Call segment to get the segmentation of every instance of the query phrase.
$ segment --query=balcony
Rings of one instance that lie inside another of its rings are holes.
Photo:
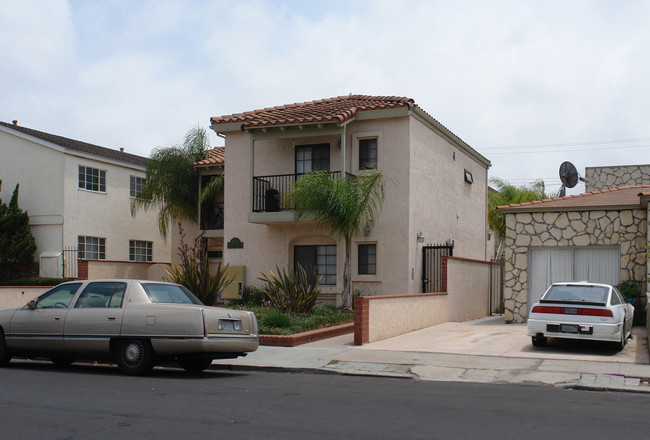
[[[281,175],[276,175],[260,176],[254,177],[253,190],[253,204],[252,211],[257,213],[262,212],[275,212],[291,210],[291,200],[287,200],[286,196],[292,189],[296,181],[302,174],[283,174]],[[330,178],[335,179],[340,178],[341,172],[339,171],[330,172]],[[346,177],[354,177],[352,174],[346,173]]]
[[[207,231],[223,231],[224,227],[224,202],[218,202],[216,203],[206,203],[201,205],[200,228]]]

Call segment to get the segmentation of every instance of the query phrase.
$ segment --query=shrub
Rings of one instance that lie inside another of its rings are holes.
[[[24,278],[20,279],[16,279],[8,281],[4,281],[0,284],[7,286],[44,286],[48,287],[51,286],[55,286],[64,282],[71,281],[70,279],[62,278]]]
[[[217,272],[213,274],[210,273],[208,261],[203,244],[203,234],[200,234],[196,237],[193,248],[184,243],[184,239],[185,235],[182,227],[179,223],[180,237],[180,244],[178,250],[181,261],[181,265],[168,269],[167,272],[173,282],[184,286],[197,296],[205,305],[213,305],[222,292],[234,280],[234,275],[228,276],[229,265],[222,267],[220,263]]]
[[[233,300],[230,304],[237,305],[247,305],[256,306],[265,305],[269,300],[264,290],[257,286],[250,284],[245,283],[241,285],[238,299]]]
[[[276,310],[273,310],[268,314],[262,317],[261,321],[261,325],[265,327],[276,328],[286,328],[292,326],[292,319],[285,314]]]
[[[276,266],[277,275],[271,271],[264,273],[258,278],[266,283],[266,287],[264,290],[269,299],[271,306],[281,311],[288,312],[309,313],[315,305],[318,296],[321,292],[318,286],[319,276],[315,267],[309,274],[302,266],[298,265],[297,268],[291,267],[285,268],[281,270]]]

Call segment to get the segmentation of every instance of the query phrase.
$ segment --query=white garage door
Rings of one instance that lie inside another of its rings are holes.
[[[554,282],[575,281],[586,281],[607,283],[615,285],[619,283],[620,271],[620,247],[578,247],[576,248],[531,248],[528,253],[528,313],[534,303],[539,300],[549,285]]]

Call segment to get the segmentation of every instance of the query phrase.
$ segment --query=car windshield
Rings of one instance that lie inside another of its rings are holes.
[[[542,299],[542,301],[582,302],[599,303],[606,305],[610,288],[603,286],[575,285],[553,285],[547,292]]]
[[[153,303],[193,304],[204,305],[201,301],[185,287],[176,285],[168,284],[144,283],[142,285],[148,296]]]

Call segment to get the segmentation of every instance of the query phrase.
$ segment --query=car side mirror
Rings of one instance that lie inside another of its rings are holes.
[[[29,301],[27,305],[31,310],[35,310],[38,302],[37,299],[33,299]]]

